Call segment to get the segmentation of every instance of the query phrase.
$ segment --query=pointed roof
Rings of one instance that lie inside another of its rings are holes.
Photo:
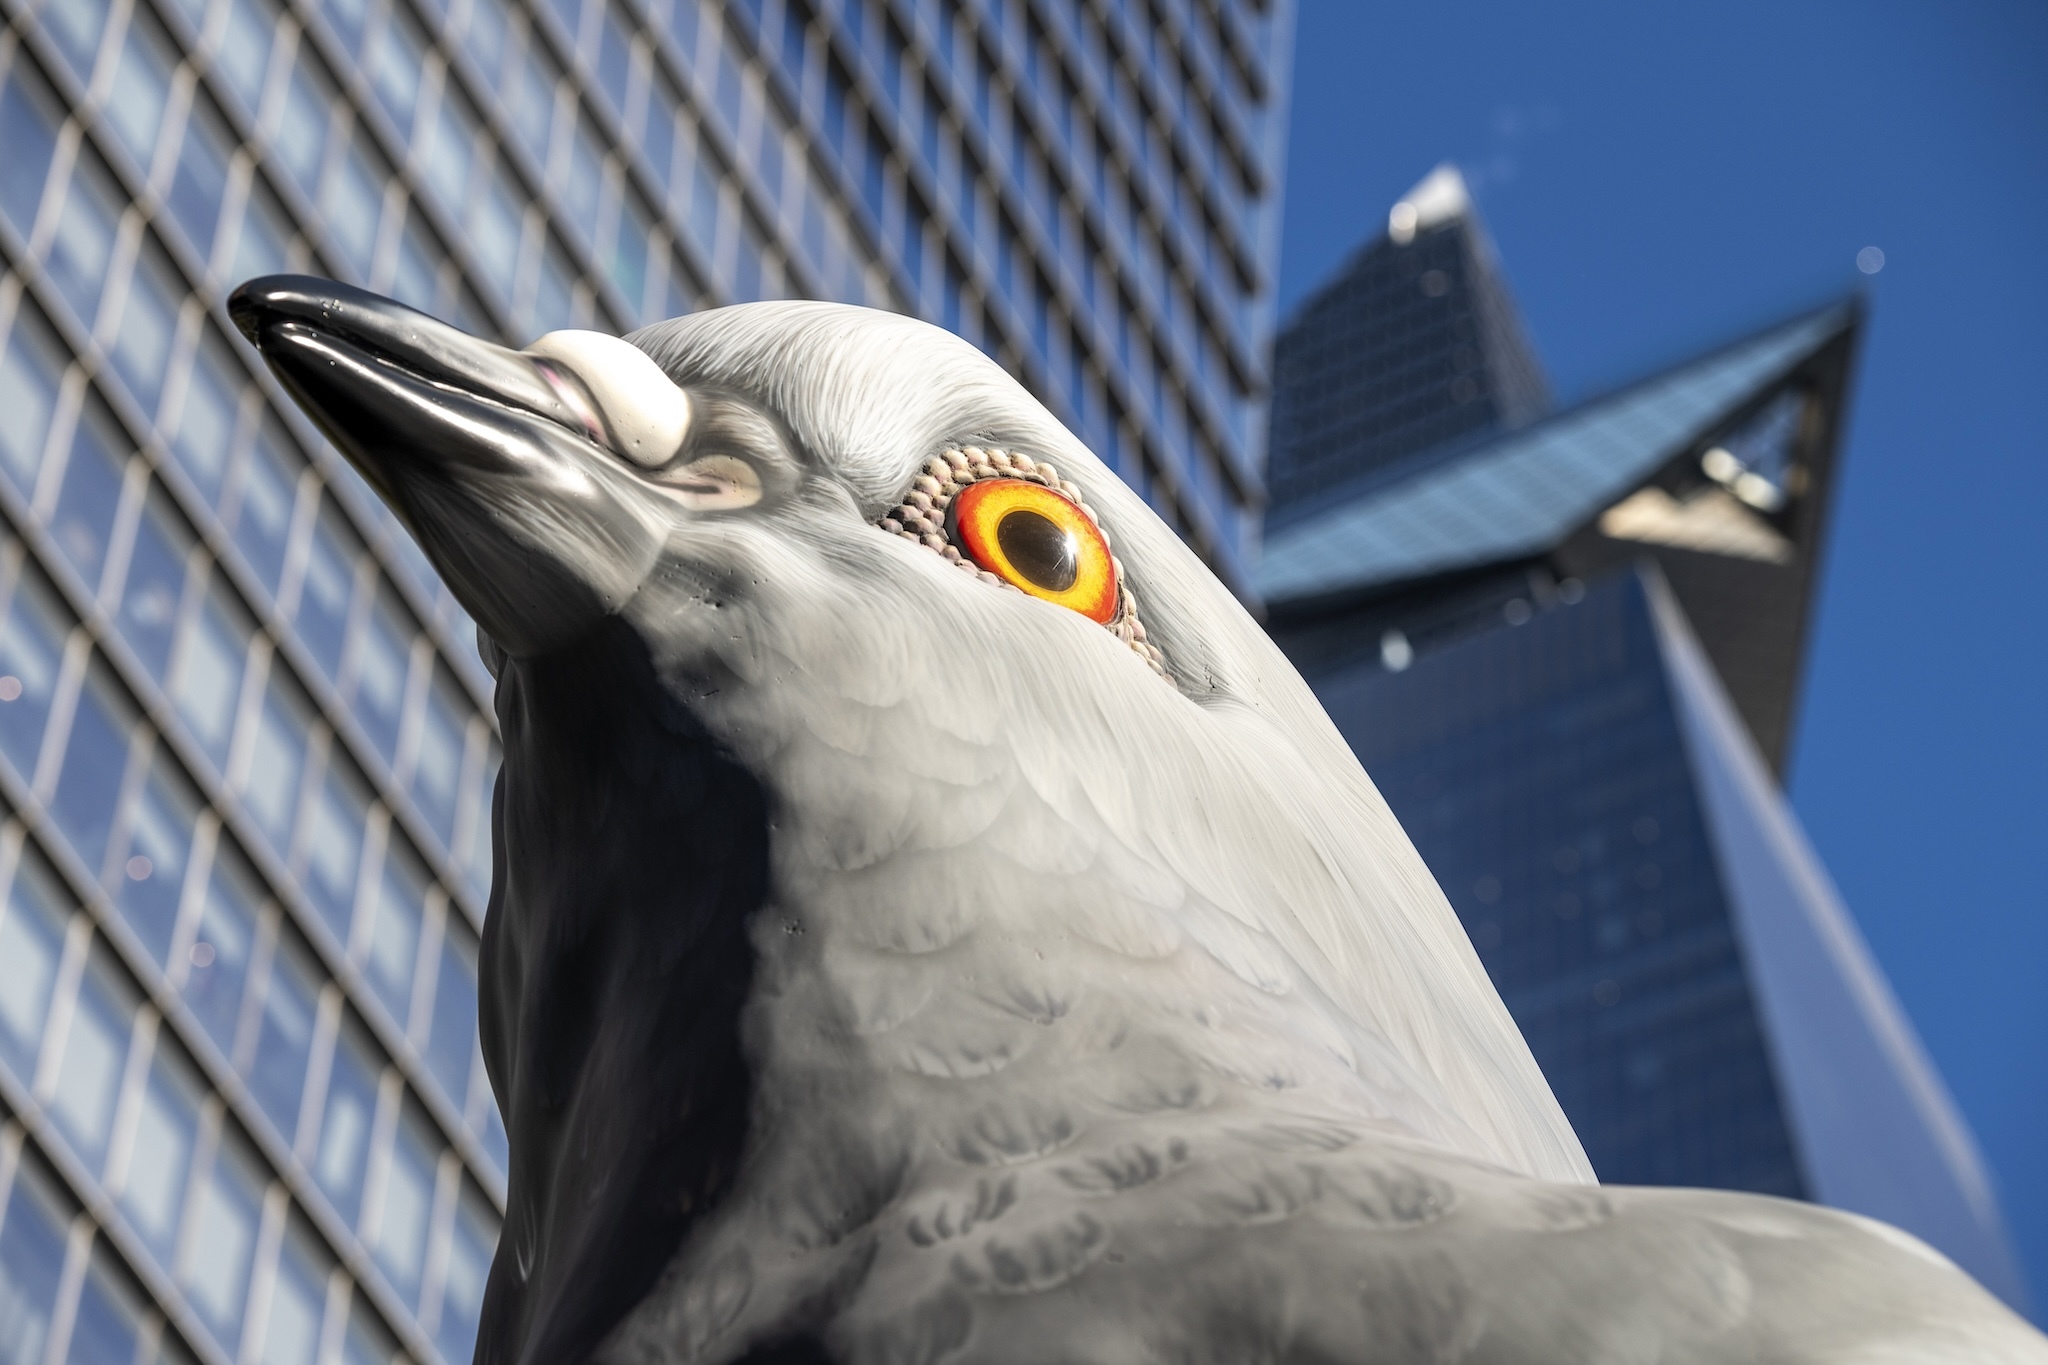
[[[1856,305],[1842,301],[1800,316],[1698,359],[1528,427],[1460,448],[1441,448],[1389,470],[1348,501],[1271,533],[1253,580],[1268,603],[1352,593],[1542,554],[1556,546],[1738,416],[1814,354],[1854,327]]]

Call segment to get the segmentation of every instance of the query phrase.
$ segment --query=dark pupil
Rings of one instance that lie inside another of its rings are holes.
[[[1063,592],[1073,587],[1078,577],[1076,550],[1072,537],[1052,520],[1034,511],[1019,509],[1005,514],[996,527],[996,540],[1011,565],[1034,585],[1051,592]]]

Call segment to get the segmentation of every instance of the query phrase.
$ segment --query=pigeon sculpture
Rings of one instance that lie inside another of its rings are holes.
[[[505,744],[481,982],[483,1050],[511,1138],[508,1206],[475,1358],[491,1365],[724,1362],[1417,1365],[1439,1362],[2048,1362],[2048,1342],[1937,1254],[1882,1224],[1794,1202],[1701,1191],[1602,1187],[1431,876],[1310,692],[1245,611],[1142,501],[993,362],[935,327],[879,312],[800,302],[727,307],[618,337],[559,331],[515,352],[333,281],[274,276],[243,286],[229,310],[290,391],[405,522],[477,623]]]

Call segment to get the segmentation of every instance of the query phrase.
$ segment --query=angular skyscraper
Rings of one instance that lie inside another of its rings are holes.
[[[1268,533],[1286,526],[1302,512],[1404,458],[1462,437],[1520,426],[1549,409],[1550,391],[1500,272],[1496,253],[1457,170],[1447,163],[1412,188],[1390,211],[1388,227],[1299,308],[1276,339],[1269,461]]]
[[[1259,575],[1273,633],[1310,680],[1445,889],[1603,1180],[1738,1188],[1819,1200],[1890,1220],[1929,1240],[2015,1304],[2023,1294],[1989,1185],[1969,1135],[1779,789],[1860,310],[1848,302],[1803,315],[1645,381],[1509,433],[1416,454],[1270,537]]]
[[[488,886],[495,722],[467,623],[400,529],[300,417],[227,325],[221,302],[240,278],[288,268],[345,277],[514,343],[563,325],[615,329],[717,303],[772,296],[825,297],[914,312],[961,332],[1014,370],[1240,584],[1247,507],[1255,505],[1290,17],[1286,0],[1119,5],[1029,0],[0,0],[0,938],[0,1360],[466,1361],[504,1197],[506,1144],[475,1047],[476,957]]]

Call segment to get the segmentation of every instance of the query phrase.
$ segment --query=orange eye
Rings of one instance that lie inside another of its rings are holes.
[[[1045,486],[1017,479],[997,478],[970,482],[953,498],[949,511],[956,542],[976,563],[1025,592],[1069,608],[1105,625],[1115,618],[1119,604],[1118,580],[1107,542],[1092,521],[1070,499]]]

